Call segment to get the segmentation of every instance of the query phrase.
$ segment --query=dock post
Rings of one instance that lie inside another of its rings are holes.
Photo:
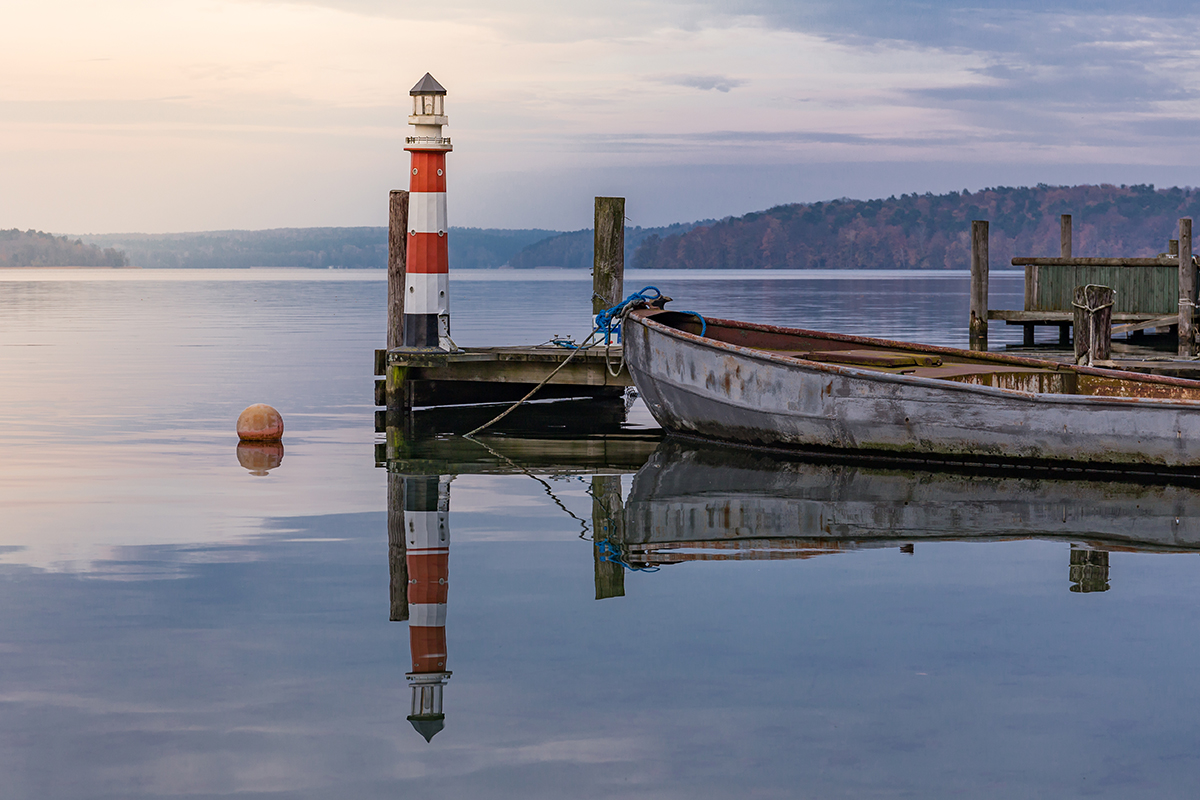
[[[989,224],[987,220],[973,220],[971,229],[972,234],[970,303],[969,346],[971,350],[987,351],[988,329],[988,264]]]
[[[594,217],[594,251],[592,308],[595,315],[616,305],[623,299],[625,197],[596,197]]]
[[[403,346],[404,298],[406,271],[409,194],[408,190],[391,190],[389,200],[388,259],[388,286],[387,349],[393,349]]]
[[[1179,310],[1178,339],[1178,356],[1183,357],[1192,357],[1196,352],[1194,325],[1197,296],[1197,274],[1192,262],[1192,218],[1180,218],[1179,223],[1178,256]]]
[[[409,200],[409,192],[404,190],[390,191],[388,246],[388,295],[387,346],[389,350],[404,346],[405,298]],[[411,413],[411,389],[406,380],[407,368],[390,366],[384,363],[386,413],[386,427],[403,429]]]
[[[387,523],[390,584],[390,621],[405,621],[409,618],[407,553],[405,536],[404,489],[405,482],[403,476],[389,471],[387,475]]]
[[[1095,285],[1075,286],[1074,295],[1074,331],[1076,363],[1090,365],[1097,361],[1108,361],[1111,356],[1112,313],[1114,290],[1110,287]]]
[[[624,512],[622,500],[621,477],[617,476],[592,476],[593,518],[593,537],[596,544],[593,548],[594,564],[595,595],[597,600],[624,596],[624,565],[602,558],[599,542],[607,541],[610,547],[619,547],[624,539]]]
[[[1060,258],[1067,259],[1073,258],[1073,231],[1072,216],[1064,213],[1060,218]],[[1065,323],[1059,323],[1059,345],[1065,347],[1071,343],[1071,332],[1070,325]],[[1078,335],[1078,328],[1075,333]]]

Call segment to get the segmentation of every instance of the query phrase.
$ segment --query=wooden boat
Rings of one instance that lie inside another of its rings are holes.
[[[624,356],[634,382],[656,420],[668,431],[752,445],[850,452],[878,457],[990,464],[1065,465],[1121,472],[1200,471],[1200,381],[1099,369],[1021,357],[715,319],[651,307],[632,311],[623,324]]]

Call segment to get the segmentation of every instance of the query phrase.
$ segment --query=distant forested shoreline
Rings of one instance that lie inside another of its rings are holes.
[[[1190,188],[1159,189],[1147,184],[1128,186],[1107,185],[1003,187],[943,194],[907,194],[882,200],[842,200],[780,206],[663,237],[647,236],[635,250],[631,263],[634,268],[685,269],[824,269],[828,268],[963,269],[969,266],[971,219],[990,220],[990,261],[994,267],[1007,266],[1014,255],[1058,256],[1061,214],[1072,214],[1075,242],[1073,251],[1076,256],[1151,256],[1166,249],[1178,226],[1178,218],[1200,216],[1200,191]]]
[[[239,268],[262,267],[339,268],[387,268],[387,227],[326,227],[322,228],[285,228],[253,231],[239,230],[159,234],[104,234],[82,236],[86,242],[123,249],[132,265],[149,268]],[[530,244],[557,235],[558,231],[535,229],[524,230],[451,228],[449,242],[451,263],[460,268],[495,268],[507,263],[509,258]]]
[[[651,228],[626,228],[626,267],[644,269],[962,269],[968,267],[970,221],[979,218],[991,221],[991,263],[1003,267],[1015,255],[1058,255],[1059,214],[1073,214],[1076,256],[1148,256],[1165,250],[1180,217],[1200,217],[1200,191],[1190,188],[1159,188],[1145,184],[1008,187],[940,194],[910,194],[874,200],[845,199],[784,205],[740,216]],[[118,234],[59,236],[33,231],[0,231],[0,266],[135,266],[151,268],[242,268],[267,266],[321,268],[386,268],[387,255],[386,227],[332,227],[160,234]],[[592,230],[571,231],[450,228],[449,243],[451,269],[562,267],[584,269],[592,267]]]
[[[93,244],[84,243],[81,239],[54,235],[31,229],[24,231],[14,229],[0,230],[0,267],[123,267],[129,265],[123,252],[112,248],[103,248]]]

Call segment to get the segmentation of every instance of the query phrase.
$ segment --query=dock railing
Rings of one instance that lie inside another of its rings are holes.
[[[1076,257],[1072,254],[1072,215],[1061,215],[1060,255],[1056,257],[1017,256],[1011,259],[1012,266],[1025,267],[1024,308],[1020,310],[986,309],[987,274],[986,221],[973,223],[972,248],[972,349],[986,349],[986,332],[980,342],[976,317],[1024,326],[1024,344],[1033,345],[1036,326],[1058,326],[1061,345],[1070,344],[1076,288],[1090,285],[1110,287],[1115,292],[1112,313],[1113,333],[1128,333],[1154,328],[1170,327],[1178,331],[1178,353],[1182,358],[1196,355],[1195,312],[1198,261],[1192,252],[1190,217],[1179,219],[1179,239],[1170,239],[1167,251],[1152,257]],[[980,222],[984,241],[980,251]]]

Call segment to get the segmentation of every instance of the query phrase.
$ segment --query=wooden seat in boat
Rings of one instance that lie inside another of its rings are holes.
[[[824,363],[842,364],[850,366],[858,366],[884,368],[922,367],[936,367],[942,365],[942,359],[936,355],[896,351],[869,349],[844,349],[840,350],[802,351],[772,351],[786,356]]]

